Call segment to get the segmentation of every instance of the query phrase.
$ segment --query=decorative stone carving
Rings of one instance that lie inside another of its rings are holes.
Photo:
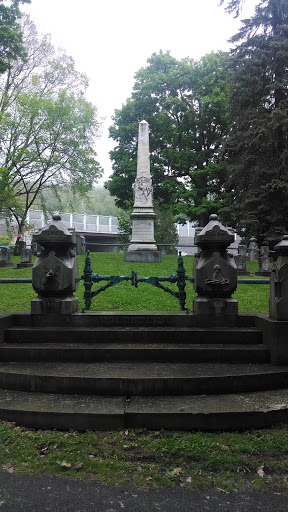
[[[78,311],[78,298],[74,297],[72,293],[76,290],[78,283],[78,271],[75,248],[76,244],[76,237],[75,230],[69,231],[61,221],[60,215],[54,215],[52,221],[42,229],[34,237],[35,242],[41,246],[40,252],[33,267],[32,280],[33,287],[39,296],[31,301],[31,312],[34,314],[70,314]]]
[[[229,316],[238,314],[238,302],[230,296],[237,289],[237,270],[233,255],[227,252],[227,247],[231,244],[234,239],[234,235],[218,221],[217,215],[210,215],[210,221],[201,231],[197,230],[195,236],[195,243],[200,249],[198,253],[195,257],[194,275],[195,279],[194,288],[198,295],[194,300],[193,305],[194,314],[206,316]]]
[[[269,313],[270,318],[277,320],[288,320],[288,235],[284,235],[280,243],[275,246],[275,250],[277,255],[277,260],[273,265],[270,280],[270,290]]]

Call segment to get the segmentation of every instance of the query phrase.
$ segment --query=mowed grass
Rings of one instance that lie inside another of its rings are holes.
[[[96,296],[92,302],[91,311],[179,311],[178,300],[170,294],[145,283],[139,283],[137,288],[133,287],[129,281],[117,284]],[[91,257],[93,272],[103,275],[131,275],[132,270],[136,271],[139,277],[166,276],[177,273],[177,256],[168,255],[162,258],[161,264],[133,263],[124,262],[124,253],[91,253]],[[30,309],[31,299],[36,296],[31,284],[0,284],[0,311],[26,311]],[[239,301],[239,312],[256,312],[267,313],[269,301],[269,285],[239,284],[234,296]],[[20,261],[20,257],[13,257],[15,267],[5,268],[0,268],[0,278],[32,278],[32,269],[17,269],[16,264]],[[186,306],[190,312],[195,294],[192,283],[187,282],[186,287],[187,298]],[[184,256],[184,267],[189,278],[193,277],[193,258]],[[78,289],[75,293],[79,298],[79,309],[84,308],[84,290],[83,281],[80,281]],[[83,274],[85,256],[78,256],[79,277]],[[252,273],[257,271],[258,267],[257,263],[247,262],[247,268]],[[171,289],[177,291],[177,286],[165,281],[162,286],[167,286]],[[92,289],[95,290],[106,284],[103,282],[94,284]]]
[[[288,492],[288,426],[283,426],[276,429],[249,431],[241,433],[215,433],[130,430],[115,432],[78,432],[38,431],[17,427],[12,424],[1,422],[0,427],[0,468],[5,471],[63,475],[76,479],[86,478],[116,485],[131,483],[139,487],[164,486],[178,486],[189,489],[200,489],[215,488],[225,492],[241,491],[247,489],[261,490],[270,487]]]

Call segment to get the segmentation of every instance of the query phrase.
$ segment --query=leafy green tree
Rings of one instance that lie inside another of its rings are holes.
[[[232,39],[235,44],[231,60],[231,95],[230,99],[231,119],[231,128],[226,146],[228,157],[228,179],[226,185],[228,196],[225,207],[222,212],[223,218],[247,237],[256,236],[260,242],[266,239],[272,244],[279,240],[288,228],[287,210],[288,206],[288,69],[288,2],[281,0],[262,0],[257,2],[254,14],[251,18],[243,20],[240,30]],[[241,6],[240,0],[232,0],[226,3],[226,8],[237,15]]]
[[[164,250],[168,254],[173,253],[177,244],[179,239],[175,223],[175,218],[171,210],[166,208],[160,208],[156,206],[154,210],[156,215],[155,220],[154,229],[155,227],[155,237],[156,243],[159,247],[160,250]]]
[[[84,95],[88,80],[75,69],[73,60],[62,51],[58,54],[51,44],[48,36],[39,41],[35,27],[30,20],[26,18],[23,32],[27,57],[24,61],[19,59],[0,79],[0,171],[0,192],[3,191],[0,201],[3,210],[17,220],[20,234],[24,229],[27,212],[38,196],[44,198],[41,194],[45,188],[68,184],[73,191],[83,195],[92,188],[93,183],[100,176],[102,171],[97,161],[94,146],[99,126],[96,107],[87,101]]]
[[[117,143],[115,150],[110,153],[113,163],[113,174],[105,185],[116,200],[117,205],[123,208],[131,207],[133,199],[132,186],[135,180],[137,163],[137,143],[138,123],[144,119],[149,123],[150,131],[151,172],[155,199],[159,205],[173,205],[174,213],[185,213],[192,219],[197,219],[203,226],[211,212],[218,208],[225,171],[225,166],[221,156],[222,139],[227,135],[227,100],[226,69],[228,57],[224,52],[207,55],[198,62],[188,59],[178,61],[168,53],[152,54],[148,62],[148,66],[139,70],[135,76],[135,85],[131,96],[121,110],[115,110],[114,124],[110,129],[110,135]]]
[[[8,4],[4,0],[0,0],[0,74],[1,74],[8,70],[11,66],[11,62],[19,58],[25,56],[25,49],[23,44],[21,28],[19,24],[19,20],[21,17],[21,12],[19,8],[19,3],[30,3],[32,0],[11,0]]]

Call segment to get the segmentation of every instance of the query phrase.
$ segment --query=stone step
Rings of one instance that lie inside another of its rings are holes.
[[[73,343],[38,343],[8,343],[0,345],[0,361],[51,361],[74,362],[123,361],[182,362],[224,362],[226,361],[260,363],[269,361],[269,351],[261,344],[257,345],[225,344],[178,344],[148,343],[144,344],[138,343],[99,343],[95,344]]]
[[[41,392],[48,393],[60,393],[92,394],[113,396],[168,395],[175,395],[237,393],[288,388],[288,366],[275,367],[270,364],[224,363],[148,363],[133,362],[95,363],[17,362],[0,363],[0,388],[4,389]]]
[[[56,340],[66,343],[101,343],[184,343],[230,344],[232,343],[239,344],[257,344],[262,342],[262,332],[254,328],[219,328],[173,327],[97,327],[42,327],[19,327],[11,327],[5,330],[5,343],[37,343],[42,342],[52,343]]]
[[[283,390],[255,392],[244,394],[230,394],[214,396],[181,396],[131,397],[129,401],[124,397],[108,397],[88,395],[84,396],[59,395],[18,391],[0,390],[0,419],[13,422],[27,427],[52,429],[103,430],[113,430],[129,428],[136,428],[190,430],[200,429],[204,431],[269,427],[278,423],[288,422],[288,388]]]

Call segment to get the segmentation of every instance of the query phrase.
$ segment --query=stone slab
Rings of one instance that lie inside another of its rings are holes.
[[[288,389],[241,394],[210,396],[185,396],[131,397],[125,412],[125,422],[126,428],[140,428],[158,429],[162,428],[188,430],[199,429],[209,431],[224,429],[234,429],[238,430],[250,428],[261,428],[271,426],[277,423],[288,421]]]
[[[77,429],[78,430],[94,429],[101,430],[120,429],[124,428],[124,411],[126,404],[126,397],[116,397],[88,396],[30,393],[19,391],[0,390],[0,419],[8,421],[15,421],[19,424],[30,427],[37,428]]]
[[[141,250],[139,250],[133,251],[133,250],[125,252],[125,261],[127,262],[144,263],[160,263],[161,261],[161,255],[160,251],[151,250],[145,249]]]

